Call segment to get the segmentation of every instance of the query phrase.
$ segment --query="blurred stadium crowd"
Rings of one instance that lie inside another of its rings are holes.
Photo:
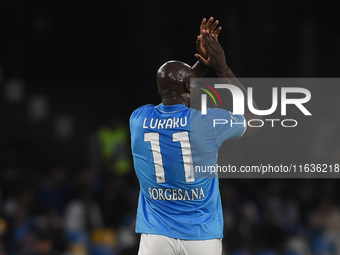
[[[0,231],[1,239],[0,246],[1,254],[15,255],[20,254],[44,254],[95,255],[104,254],[111,255],[138,254],[139,235],[134,233],[135,219],[139,189],[138,182],[133,171],[129,147],[128,129],[117,118],[113,118],[110,125],[102,126],[91,139],[92,156],[94,160],[91,166],[80,169],[62,166],[43,169],[35,169],[11,163],[1,173],[1,204]],[[340,254],[340,203],[339,196],[340,188],[338,180],[286,179],[271,180],[239,179],[229,180],[221,178],[220,183],[222,201],[224,210],[224,222],[225,236],[223,244],[225,254],[240,255],[277,255]]]
[[[298,1],[294,0],[256,1],[220,0],[212,3],[205,1],[131,1],[118,5],[116,1],[85,1],[3,0],[0,4],[1,49],[0,54],[0,171],[0,255],[58,255],[122,255],[137,254],[139,238],[134,232],[135,219],[139,189],[137,180],[132,167],[128,130],[115,115],[120,115],[124,123],[135,108],[147,103],[158,104],[160,99],[155,84],[155,70],[168,59],[176,59],[193,64],[196,38],[201,19],[212,15],[220,20],[223,30],[220,36],[230,65],[238,77],[338,77],[340,64],[339,1]],[[340,180],[284,179],[248,179],[232,180],[220,179],[225,226],[224,253],[232,255],[340,255]],[[271,161],[291,164],[295,158],[302,163],[310,163],[311,159],[323,163],[339,163],[340,147],[338,136],[340,114],[339,85],[326,88],[321,84],[312,94],[314,98],[308,108],[313,114],[313,120],[305,119],[306,125],[287,133],[268,128],[253,140],[246,140],[234,146],[226,158],[234,160],[233,164],[248,164],[243,156],[255,147]],[[100,115],[111,112],[111,120],[100,127]]]

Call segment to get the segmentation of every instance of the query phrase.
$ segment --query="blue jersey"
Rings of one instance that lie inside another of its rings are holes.
[[[205,240],[223,237],[223,219],[218,178],[206,178],[195,171],[195,167],[210,166],[216,166],[218,149],[224,140],[241,137],[245,130],[244,125],[219,125],[213,126],[213,119],[244,122],[243,115],[233,115],[228,111],[220,109],[207,109],[207,114],[203,115],[198,111],[182,105],[165,105],[161,104],[157,106],[151,105],[143,106],[134,111],[130,118],[131,144],[135,170],[140,184],[140,192],[137,212],[136,231],[138,233],[162,235],[183,240]]]

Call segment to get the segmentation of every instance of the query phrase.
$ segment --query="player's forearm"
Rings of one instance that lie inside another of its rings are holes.
[[[220,69],[215,71],[217,76],[221,79],[227,79],[227,82],[230,84],[237,86],[243,93],[246,99],[245,101],[244,99],[244,110],[245,116],[247,115],[252,117],[252,118],[256,116],[257,119],[262,119],[262,116],[259,116],[255,115],[251,112],[250,111],[248,107],[247,100],[248,96],[248,92],[247,91],[239,81],[232,71],[228,66],[224,66],[224,67]],[[258,109],[258,107],[254,101],[254,99],[252,102],[255,109]]]
[[[201,63],[199,62],[201,61],[197,61],[192,67],[192,68],[194,71],[197,77],[204,77],[208,69],[208,68]]]

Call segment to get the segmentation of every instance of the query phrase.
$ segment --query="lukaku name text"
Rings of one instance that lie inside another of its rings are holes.
[[[159,119],[155,118],[145,118],[143,122],[143,129],[149,128],[154,129],[171,129],[176,128],[183,127],[187,126],[188,122],[186,115],[185,117],[179,118],[174,117],[172,118],[163,118]]]

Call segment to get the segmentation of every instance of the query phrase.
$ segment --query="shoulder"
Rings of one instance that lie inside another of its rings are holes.
[[[206,114],[202,114],[202,113],[200,110],[190,109],[190,113],[192,118],[197,118],[203,120],[214,118],[222,118],[229,119],[235,116],[230,112],[230,111],[222,109],[216,108],[207,108],[207,110]]]
[[[134,117],[136,117],[143,113],[153,109],[155,108],[155,105],[149,104],[145,105],[144,105],[138,108],[131,114],[130,119]]]
[[[229,120],[238,121],[243,121],[244,118],[243,115],[235,114],[232,113],[228,110],[221,109],[217,108],[208,108],[206,113],[214,118],[223,118]]]

